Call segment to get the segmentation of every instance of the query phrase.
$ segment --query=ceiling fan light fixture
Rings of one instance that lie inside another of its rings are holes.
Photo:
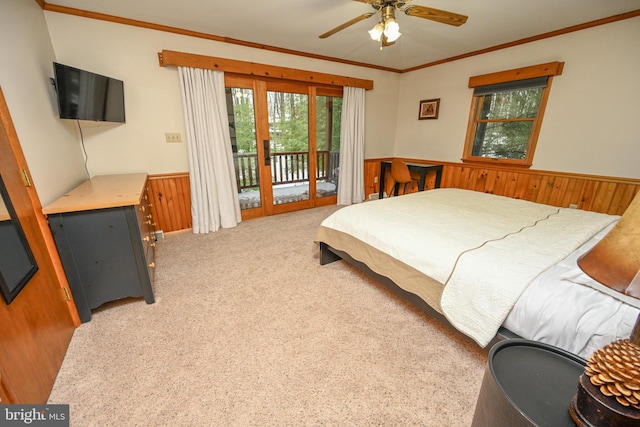
[[[393,45],[399,38],[402,35],[399,30],[399,25],[395,19],[395,10],[403,12],[409,16],[433,21],[458,27],[466,22],[468,18],[468,16],[423,6],[413,5],[408,5],[412,0],[355,0],[372,6],[375,11],[363,14],[346,22],[319,36],[322,39],[326,38],[353,25],[371,17],[379,14],[380,18],[379,22],[368,32],[372,40],[379,42],[382,48]]]
[[[393,42],[397,40],[401,35],[399,31],[399,25],[396,21],[392,18],[385,21],[384,30],[384,34],[389,42]]]
[[[384,31],[384,27],[382,23],[380,22],[379,22],[368,32],[372,40],[376,41],[380,41],[382,35]]]

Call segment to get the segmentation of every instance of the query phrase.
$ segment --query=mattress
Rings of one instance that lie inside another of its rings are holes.
[[[555,207],[460,189],[440,189],[355,205],[341,209],[325,220],[318,231],[316,239],[347,253],[376,272],[389,278],[402,288],[417,295],[448,319],[453,325],[482,345],[486,345],[507,317],[516,322],[521,304],[514,308],[522,293],[538,281],[537,277],[561,262],[587,241],[620,217]],[[534,339],[545,332],[524,329],[537,322],[529,317],[518,325],[511,323],[509,329],[521,336]],[[634,310],[627,310],[623,324],[629,323]],[[478,300],[481,308],[466,309]],[[484,323],[478,332],[477,323]],[[481,313],[478,321],[475,310]]]

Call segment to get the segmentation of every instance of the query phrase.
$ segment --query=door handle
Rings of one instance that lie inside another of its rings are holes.
[[[264,164],[265,166],[269,166],[271,165],[270,152],[270,140],[263,140],[264,158]]]

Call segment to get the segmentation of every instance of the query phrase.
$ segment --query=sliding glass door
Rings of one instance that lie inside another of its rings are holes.
[[[252,88],[232,88],[226,87],[227,105],[231,142],[241,209],[257,209],[262,207],[260,173],[258,165],[258,152],[254,108],[254,92]]]
[[[327,198],[335,198],[337,194],[340,148],[340,140],[342,104],[342,97],[340,93],[340,96],[316,95],[315,116],[315,123],[316,171],[316,190],[315,194],[318,199]],[[322,203],[322,200],[317,200],[318,204]]]
[[[311,207],[310,198],[311,174],[315,166],[310,162],[309,109],[309,95],[307,86],[284,84],[268,84],[267,97],[267,119],[269,142],[265,141],[268,151],[264,157],[270,162],[271,174],[272,203],[275,211],[285,211]],[[280,206],[289,204],[292,206]]]
[[[243,219],[336,203],[339,148],[341,97],[342,91],[334,88],[319,88],[307,85],[268,81],[226,76],[227,104],[240,201]]]

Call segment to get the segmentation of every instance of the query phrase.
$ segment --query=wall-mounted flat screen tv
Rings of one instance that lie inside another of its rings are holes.
[[[55,84],[57,92],[59,114],[60,118],[68,119],[125,123],[124,89],[123,81],[54,62]]]

